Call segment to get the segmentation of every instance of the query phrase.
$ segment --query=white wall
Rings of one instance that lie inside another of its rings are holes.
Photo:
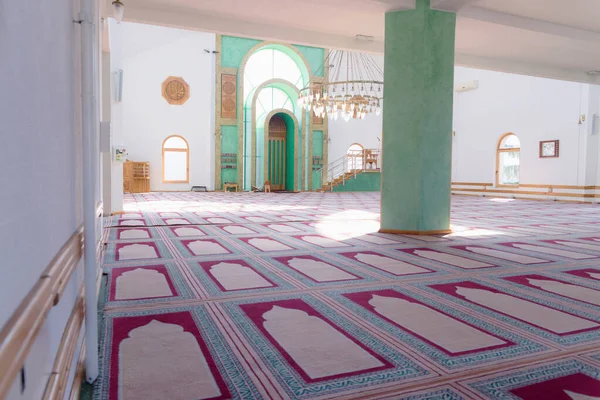
[[[331,140],[329,143],[329,153],[328,151],[329,162],[332,162],[345,155],[352,144],[357,143],[361,145],[366,149],[381,149],[381,142],[377,138],[382,139],[382,116],[366,115],[364,120],[357,120],[351,119],[347,122],[340,118],[336,121],[330,118],[328,124],[329,136]]]
[[[378,116],[374,113],[368,115],[362,120],[358,120],[350,119],[347,123],[340,116],[336,122],[332,118],[328,118],[328,128],[330,141],[328,155],[330,163],[345,155],[348,149],[352,144],[357,143],[361,145],[366,149],[380,149],[382,136],[382,113]],[[378,66],[383,70],[383,55],[370,55]],[[345,65],[342,65],[338,76],[340,80],[346,79]],[[333,80],[334,68],[330,69],[330,79]]]
[[[521,140],[521,153],[520,182],[530,184],[549,184],[572,185],[583,184],[585,165],[583,145],[585,141],[585,124],[578,124],[579,115],[587,112],[587,92],[590,85],[466,68],[455,67],[455,83],[479,80],[479,89],[454,94],[454,110],[453,169],[452,180],[456,182],[495,182],[496,149],[499,138],[505,133],[513,131]],[[560,139],[560,158],[539,158],[539,141]]]
[[[123,102],[116,102],[117,82],[117,78],[115,74],[122,66],[120,54],[123,41],[114,40],[113,37],[121,24],[114,24],[113,20],[109,18],[109,26],[110,56],[109,54],[110,64],[109,68],[110,82],[110,114],[111,132],[110,143],[111,147],[109,156],[105,155],[103,159],[107,161],[110,160],[109,164],[104,170],[111,173],[110,182],[106,181],[106,185],[110,184],[110,210],[105,210],[105,214],[109,214],[115,212],[123,211],[123,167],[122,163],[114,161],[113,152],[114,145],[122,145],[123,127]]]
[[[454,102],[452,177],[453,182],[480,182],[491,183],[495,182],[496,149],[499,138],[506,132],[514,132],[521,141],[521,184],[594,185],[600,175],[598,157],[598,133],[592,135],[593,113],[600,113],[600,89],[591,85],[460,67],[455,67],[455,84],[478,80],[479,88],[471,91],[455,93]],[[331,140],[329,150],[329,160],[333,161],[345,154],[348,147],[353,143],[359,143],[366,147],[378,148],[379,144],[376,138],[382,135],[382,116],[370,115],[360,121],[351,120],[347,123],[340,119],[336,122],[329,118],[329,132]],[[539,159],[539,140],[560,140],[560,158]],[[586,114],[588,118],[581,124],[577,123],[581,114]],[[376,55],[375,62],[383,62]]]
[[[81,181],[76,171],[81,169],[79,128],[75,123],[79,100],[75,94],[80,73],[74,65],[79,56],[77,41],[79,26],[73,23],[74,10],[72,0],[54,0],[42,2],[2,2],[0,17],[0,73],[6,95],[0,97],[0,137],[2,141],[0,148],[0,188],[0,209],[4,210],[0,223],[0,271],[4,275],[0,282],[0,329],[4,325],[39,278],[42,272],[82,221],[78,200]],[[67,320],[72,310],[82,277],[81,266],[73,276],[59,304],[52,309],[25,363],[26,388],[21,394],[20,379],[16,381],[7,399],[39,399],[43,391]]]
[[[192,185],[205,185],[211,190],[214,186],[214,150],[211,146],[214,133],[211,127],[211,116],[214,112],[214,93],[211,89],[215,82],[214,69],[214,55],[205,53],[204,49],[215,50],[215,34],[131,23],[110,23],[111,49],[111,62],[113,71],[123,69],[123,102],[112,107],[113,143],[125,145],[130,161],[150,161],[151,190],[189,190]],[[172,134],[182,135],[188,142],[190,147],[190,184],[174,184],[162,183],[162,141]],[[169,105],[162,96],[161,83],[170,76],[180,76],[190,85],[190,98],[183,106]],[[115,182],[114,189],[119,190]]]
[[[585,185],[600,185],[600,142],[599,138],[600,134],[600,85],[590,85],[587,117],[585,123],[587,125],[586,136],[586,168]]]
[[[216,37],[212,34],[130,23],[111,24],[112,70],[124,69],[123,103],[113,105],[113,136],[116,143],[127,146],[130,160],[151,162],[151,190],[187,190],[192,185],[205,185],[214,188],[214,140],[211,120],[214,95],[214,57],[204,53],[204,49],[214,49]],[[592,117],[580,125],[578,117],[593,108],[590,85],[460,67],[455,67],[455,84],[478,79],[479,89],[455,94],[452,178],[454,182],[495,182],[496,144],[503,133],[514,132],[521,140],[521,183],[573,185],[593,184],[600,175],[594,172],[600,165],[597,161],[598,140],[590,134]],[[329,162],[342,157],[354,142],[368,148],[379,148],[382,134],[382,117],[373,114],[360,121],[329,120]],[[180,134],[190,142],[190,184],[162,184],[161,143],[170,134]],[[169,75],[182,76],[191,86],[191,97],[184,106],[170,106],[162,97],[160,91],[162,81]],[[560,139],[560,157],[556,159],[539,159],[538,154],[539,141]],[[121,181],[118,176],[121,166],[117,164],[113,169],[113,203],[119,204]],[[375,61],[383,68],[383,56],[374,56]]]

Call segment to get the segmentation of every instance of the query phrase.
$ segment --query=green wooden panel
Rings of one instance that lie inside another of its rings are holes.
[[[299,129],[295,134],[298,138],[297,143],[298,141],[298,147],[293,155],[293,156],[297,156],[298,160],[298,168],[297,172],[293,178],[298,182],[297,189],[301,191],[305,188],[301,187],[302,177],[302,164],[306,161],[304,158],[305,149],[304,142],[304,137],[302,129]],[[292,126],[293,128],[293,123]]]
[[[273,158],[275,162],[272,164],[275,170],[274,174],[278,185],[281,181],[281,161],[279,158],[280,156],[282,143],[280,141],[276,141],[278,142],[275,142],[275,154],[273,154]]]
[[[287,132],[286,134],[285,159],[285,190],[290,191],[294,191],[294,184],[297,178],[294,174],[294,170],[295,142],[294,143],[295,135],[299,133],[294,131],[295,128],[293,120],[289,115],[285,114],[280,114],[286,124],[286,128]]]
[[[285,183],[285,178],[284,171],[286,144],[283,140],[269,140],[268,148],[269,152],[268,179],[271,181],[272,185],[281,185]]]
[[[279,183],[280,175],[279,170],[281,166],[280,161],[281,142],[279,141],[275,141],[275,147],[273,156],[273,160],[274,176],[276,182]]]
[[[256,186],[261,187],[264,183],[265,172],[268,174],[268,171],[265,171],[265,157],[268,155],[264,154],[265,152],[265,144],[269,145],[265,141],[265,133],[264,120],[262,119],[256,122],[256,151],[255,158],[248,157],[248,162],[250,165],[253,161],[256,166]],[[250,149],[252,144],[250,143],[247,148]],[[251,135],[249,134],[246,136],[251,137]]]
[[[270,173],[269,178],[274,185],[275,181],[275,162],[276,144],[272,139],[269,143],[270,152],[269,155],[269,165]]]
[[[273,164],[275,181],[279,183],[280,175],[280,169],[281,165],[280,163],[279,154],[281,150],[281,141],[277,141],[273,144],[275,144],[275,150],[273,156]]]
[[[285,149],[284,147],[286,142],[282,141],[279,145],[278,155],[279,173],[279,184],[284,184],[284,171],[285,153]]]

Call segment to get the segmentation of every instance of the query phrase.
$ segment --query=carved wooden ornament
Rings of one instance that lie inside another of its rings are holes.
[[[182,105],[189,99],[190,95],[190,89],[188,85],[183,78],[179,77],[169,76],[162,84],[162,95],[169,104],[174,105]]]
[[[221,118],[236,118],[236,114],[237,100],[236,102],[237,92],[236,75],[228,74],[221,74]]]

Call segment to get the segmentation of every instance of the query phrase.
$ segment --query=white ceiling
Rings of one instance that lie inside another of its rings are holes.
[[[600,76],[591,76],[586,72],[600,69],[600,0],[431,0],[432,7],[457,11],[456,50],[456,64],[466,66],[600,84]],[[415,7],[414,0],[122,0],[126,5],[125,20],[130,21],[244,36],[318,46],[383,53],[385,12]],[[356,34],[373,36],[373,42],[356,40]]]
[[[600,2],[597,0],[480,0],[474,5],[487,9],[530,18],[542,20],[564,25],[592,31],[600,32]]]

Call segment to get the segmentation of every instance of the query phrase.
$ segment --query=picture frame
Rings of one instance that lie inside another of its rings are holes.
[[[539,141],[539,158],[559,158],[559,140],[547,140],[545,141]]]

